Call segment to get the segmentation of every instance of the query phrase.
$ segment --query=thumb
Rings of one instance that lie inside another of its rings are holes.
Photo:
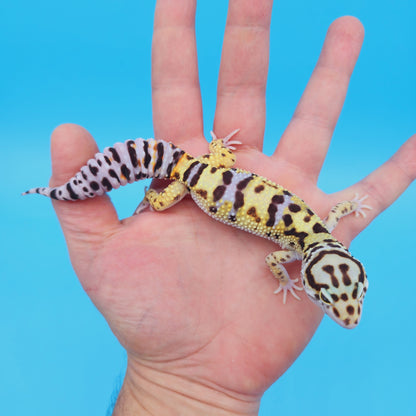
[[[79,249],[84,250],[100,242],[105,235],[119,225],[118,217],[115,209],[107,195],[87,200],[74,202],[53,200],[53,204],[65,236],[71,256]],[[52,175],[49,186],[57,186],[65,183],[91,158],[98,152],[97,146],[91,135],[82,127],[72,124],[65,124],[56,128],[52,134],[51,141]]]

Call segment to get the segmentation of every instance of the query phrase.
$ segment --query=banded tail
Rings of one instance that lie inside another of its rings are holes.
[[[139,138],[134,140],[128,140],[123,143],[117,143],[113,146],[105,148],[102,152],[98,153],[91,159],[66,183],[57,187],[43,187],[33,188],[27,191],[22,195],[37,193],[54,199],[71,201],[82,200],[98,196],[124,185],[147,178],[169,178],[172,170],[185,152],[171,143],[161,140]]]

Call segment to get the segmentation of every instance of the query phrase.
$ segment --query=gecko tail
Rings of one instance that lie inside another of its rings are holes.
[[[138,138],[134,140],[129,140],[123,143],[117,143],[113,146],[105,148],[103,152],[98,153],[83,166],[68,182],[56,187],[39,187],[30,189],[22,194],[24,195],[37,193],[57,200],[74,201],[96,197],[124,185],[147,178],[169,178],[172,170],[185,152],[170,143],[160,140]]]

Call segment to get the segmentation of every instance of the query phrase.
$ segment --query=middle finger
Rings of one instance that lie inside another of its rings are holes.
[[[217,104],[214,123],[214,130],[218,137],[223,137],[236,128],[241,128],[241,137],[246,145],[255,146],[261,150],[265,124],[265,93],[267,77],[269,56],[269,36],[271,15],[273,0],[259,0],[255,2],[248,0],[230,0],[227,21],[224,38],[217,92]]]

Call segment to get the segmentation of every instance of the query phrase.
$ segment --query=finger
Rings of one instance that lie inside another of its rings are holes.
[[[330,26],[317,64],[291,120],[278,145],[275,153],[276,157],[283,158],[289,163],[302,169],[305,174],[316,181],[324,161],[331,138],[344,102],[350,78],[361,48],[364,32],[362,25],[355,17],[344,17],[338,19]]]
[[[245,144],[262,148],[265,123],[265,94],[269,57],[269,40],[272,0],[261,0],[254,2],[247,0],[230,0],[222,53],[217,93],[217,104],[214,122],[214,131],[218,137],[223,137],[238,127],[242,130],[239,136]]]
[[[416,178],[416,135],[414,135],[402,145],[396,153],[386,162],[359,182],[351,187],[334,195],[338,201],[349,199],[357,193],[362,197],[368,195],[364,203],[370,205],[372,210],[365,210],[366,216],[359,221],[352,221],[348,225],[351,239],[357,235],[363,229],[376,217],[396,200]]]
[[[100,238],[106,232],[119,224],[117,214],[108,196],[104,196],[88,200],[75,202],[59,201],[53,201],[54,207],[70,249],[80,243],[87,243]],[[55,186],[61,185],[73,176],[98,150],[94,140],[88,132],[80,126],[71,124],[65,124],[56,128],[52,135],[51,142],[52,166],[52,174],[50,185]]]
[[[154,22],[154,29],[152,49],[152,81],[153,115],[155,137],[162,139],[171,139],[180,144],[184,140],[198,136],[202,137],[203,130],[202,107],[199,84],[195,32],[195,22],[196,0],[157,0]]]

